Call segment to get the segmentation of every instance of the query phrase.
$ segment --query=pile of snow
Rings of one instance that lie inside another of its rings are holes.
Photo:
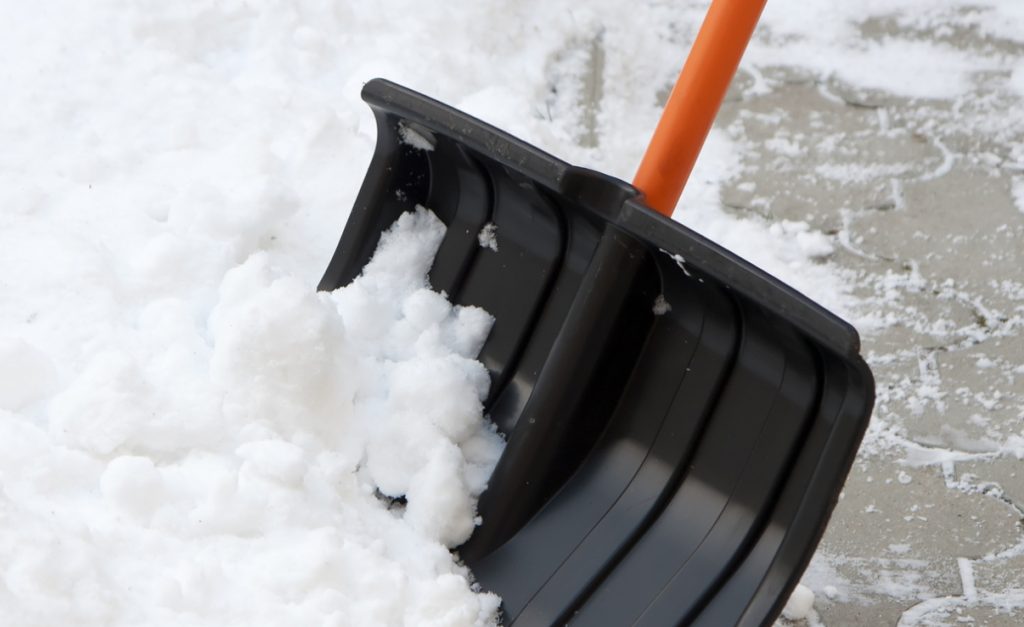
[[[225,275],[209,322],[192,317],[180,300],[151,301],[116,345],[105,345],[41,413],[36,406],[54,386],[56,368],[43,351],[17,339],[0,343],[4,377],[0,392],[1,563],[0,614],[3,624],[359,624],[475,624],[493,622],[499,601],[494,595],[473,592],[467,570],[455,563],[448,549],[467,539],[475,525],[475,502],[502,450],[502,439],[481,417],[489,376],[476,357],[493,319],[481,309],[455,306],[427,287],[426,275],[445,228],[433,214],[422,209],[401,216],[357,281],[330,294],[316,293],[273,267],[266,254],[257,253]],[[382,497],[405,497],[403,506]]]
[[[503,445],[480,415],[487,374],[473,358],[491,323],[486,312],[452,306],[427,288],[425,274],[442,228],[428,212],[409,214],[356,283],[332,295],[317,294],[314,287],[333,250],[373,149],[373,119],[357,94],[363,80],[388,71],[375,44],[407,38],[377,3],[338,4],[309,1],[259,6],[241,3],[47,0],[31,5],[9,3],[0,14],[0,71],[6,84],[0,110],[0,408],[0,625],[239,624],[469,625],[494,623],[498,597],[472,588],[469,574],[448,550],[466,538],[475,525],[475,502]],[[421,69],[446,65],[434,54],[423,56]]]

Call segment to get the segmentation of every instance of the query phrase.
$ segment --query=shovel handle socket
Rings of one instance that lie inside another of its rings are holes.
[[[633,182],[634,186],[643,192],[648,205],[665,216],[671,216],[693,167],[767,0],[713,0],[687,59],[671,93]]]

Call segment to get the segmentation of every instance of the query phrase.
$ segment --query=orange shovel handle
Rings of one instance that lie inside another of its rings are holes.
[[[693,46],[670,96],[633,182],[645,195],[647,204],[665,216],[671,216],[758,20],[767,0],[713,0]]]

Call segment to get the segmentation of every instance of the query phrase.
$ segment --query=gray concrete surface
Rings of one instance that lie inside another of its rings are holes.
[[[886,321],[863,333],[863,347],[877,379],[878,399],[873,423],[823,542],[804,580],[817,592],[815,623],[830,625],[899,625],[925,624],[1024,625],[1024,389],[1024,209],[1014,205],[1010,184],[1024,169],[1024,103],[1004,87],[1006,74],[978,76],[973,93],[955,100],[914,100],[861,91],[787,67],[763,72],[770,90],[751,90],[752,76],[739,74],[718,121],[742,147],[744,170],[722,193],[726,205],[737,214],[807,221],[843,242],[830,260],[855,275],[859,296],[871,310],[863,315]],[[1024,49],[1012,43],[988,40],[968,28],[949,33],[947,40],[960,47],[991,47],[1024,63]],[[898,27],[891,22],[865,24],[865,37],[882,36]]]

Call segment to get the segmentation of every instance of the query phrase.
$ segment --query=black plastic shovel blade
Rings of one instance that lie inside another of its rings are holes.
[[[874,399],[872,375],[859,355],[859,338],[853,328],[792,289],[697,234],[647,208],[637,190],[625,182],[567,164],[465,114],[389,82],[374,79],[362,91],[379,124],[376,150],[350,218],[319,289],[332,290],[355,279],[375,249],[381,232],[417,204],[430,208],[449,226],[430,274],[431,285],[458,303],[482,306],[497,319],[480,357],[491,373],[492,387],[485,408],[509,441],[479,506],[483,522],[459,552],[484,588],[502,595],[504,623],[527,625],[762,625],[773,621],[805,568],[825,528],[866,427]],[[493,229],[497,249],[481,246],[478,236],[483,228]]]

